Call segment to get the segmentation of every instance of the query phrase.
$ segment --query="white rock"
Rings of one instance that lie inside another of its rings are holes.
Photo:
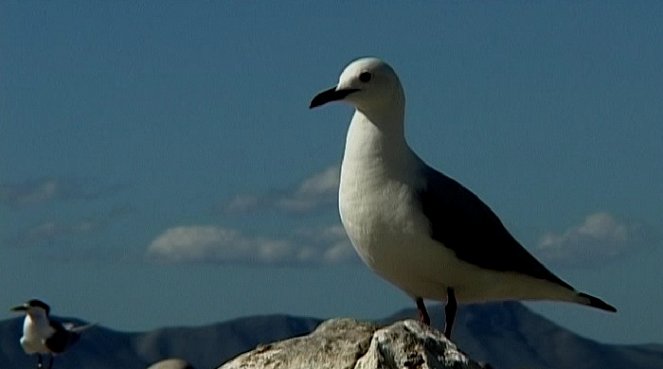
[[[308,335],[261,346],[222,365],[219,369],[335,369],[347,368],[366,369],[397,369],[405,368],[432,369],[448,368],[461,369],[479,369],[484,367],[467,357],[439,332],[413,320],[402,321],[383,328],[349,319],[334,319],[322,323],[315,331]]]
[[[167,359],[155,363],[149,366],[147,369],[194,369],[191,365],[185,361],[180,359]]]

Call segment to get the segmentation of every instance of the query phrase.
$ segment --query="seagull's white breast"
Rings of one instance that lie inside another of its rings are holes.
[[[21,345],[26,353],[29,354],[39,353],[44,354],[49,352],[44,343],[46,339],[52,335],[55,331],[50,325],[47,319],[42,317],[31,317],[30,315],[26,315],[23,327],[23,335],[20,340]]]
[[[339,195],[339,209],[342,222],[354,247],[363,261],[373,270],[411,295],[442,299],[446,296],[445,276],[450,268],[446,267],[456,259],[452,252],[431,239],[428,221],[418,207],[417,189],[424,185],[416,180],[422,178],[416,174],[424,164],[407,146],[404,139],[393,141],[383,135],[372,125],[356,115],[349,129],[341,172]]]

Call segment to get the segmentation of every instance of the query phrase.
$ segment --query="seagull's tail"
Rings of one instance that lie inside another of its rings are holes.
[[[578,293],[576,302],[588,306],[607,311],[612,312],[617,312],[617,309],[611,305],[596,297],[589,295],[585,293]]]

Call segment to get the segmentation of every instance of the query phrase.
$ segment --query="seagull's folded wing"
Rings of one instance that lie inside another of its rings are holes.
[[[453,179],[425,165],[423,174],[426,179],[426,185],[418,193],[423,212],[429,220],[432,237],[454,251],[459,259],[486,269],[520,273],[553,282],[573,290],[573,288],[552,273],[529,253],[508,231],[492,210],[472,192]]]

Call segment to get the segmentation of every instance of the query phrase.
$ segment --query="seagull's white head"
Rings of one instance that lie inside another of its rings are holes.
[[[385,62],[376,58],[368,57],[356,60],[349,64],[340,75],[339,82],[336,86],[320,93],[314,97],[310,104],[310,108],[318,107],[332,101],[345,101],[353,105],[356,109],[365,113],[397,109],[403,110],[405,101],[403,89],[399,79],[394,70]]]
[[[15,307],[10,310],[17,312],[24,312],[29,315],[35,317],[41,316],[48,317],[50,310],[50,306],[40,300],[36,299],[32,299],[21,305]]]

